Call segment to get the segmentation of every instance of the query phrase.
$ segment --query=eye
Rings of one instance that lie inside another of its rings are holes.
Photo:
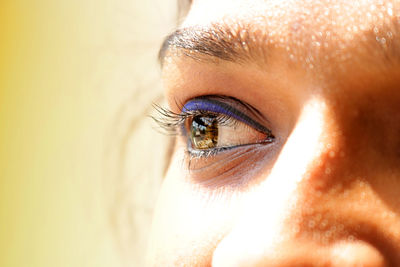
[[[186,149],[184,160],[187,164],[188,178],[194,182],[209,187],[245,185],[249,179],[262,169],[271,167],[276,157],[276,146],[268,146],[276,143],[275,138],[270,129],[272,124],[264,116],[249,104],[232,97],[209,95],[192,99],[182,105],[181,112],[177,113],[159,106],[155,106],[159,116],[153,118],[168,134],[179,135],[182,142],[178,142],[177,149]]]
[[[260,132],[245,124],[232,118],[227,119],[224,115],[209,113],[211,114],[207,114],[194,116],[192,119],[188,119],[188,132],[190,136],[191,149],[202,150],[221,148],[231,148],[233,147],[251,144],[272,142],[271,136],[266,133]]]
[[[240,146],[255,144],[264,144],[271,143],[274,138],[270,130],[265,127],[253,117],[259,117],[257,112],[242,102],[232,98],[214,97],[209,96],[193,99],[186,104],[183,109],[183,113],[190,114],[186,118],[184,131],[188,137],[188,148],[189,152],[204,151],[211,151],[216,152]]]

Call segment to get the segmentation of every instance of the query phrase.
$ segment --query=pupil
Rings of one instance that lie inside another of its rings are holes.
[[[218,139],[218,122],[214,116],[195,116],[192,121],[191,126],[191,137],[192,145],[197,149],[208,149],[216,147]]]

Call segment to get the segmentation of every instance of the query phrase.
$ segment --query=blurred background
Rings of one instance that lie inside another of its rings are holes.
[[[164,153],[152,158],[153,148],[163,144],[164,139],[147,134],[152,124],[146,116],[151,112],[150,103],[161,100],[157,56],[158,48],[165,35],[175,28],[177,17],[175,0],[88,0],[52,1],[2,0],[0,4],[0,267],[123,266],[142,266],[150,216],[157,193]],[[135,167],[151,162],[148,173],[138,172]]]

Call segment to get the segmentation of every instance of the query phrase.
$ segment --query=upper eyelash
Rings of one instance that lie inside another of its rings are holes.
[[[184,110],[180,113],[177,113],[165,108],[158,105],[154,105],[155,109],[159,116],[152,116],[153,120],[159,125],[161,129],[163,129],[165,134],[172,135],[177,135],[181,134],[186,121],[191,118],[201,115],[212,115],[216,117],[216,119],[220,125],[227,125],[232,126],[239,122],[230,116],[224,114],[207,111],[197,110]]]
[[[155,104],[153,106],[158,115],[151,118],[158,124],[165,134],[172,135],[188,135],[188,129],[186,129],[188,120],[200,115],[207,116],[213,115],[220,125],[224,125],[233,126],[238,123],[242,122],[259,131],[265,133],[268,137],[263,141],[270,143],[274,138],[271,131],[244,113],[232,107],[228,104],[218,101],[213,101],[213,99],[229,99],[237,101],[254,114],[258,115],[258,111],[254,109],[246,103],[230,97],[218,96],[203,96],[191,100],[187,103],[195,102],[197,100],[207,101],[218,105],[224,109],[220,112],[216,111],[202,110],[200,104],[197,109],[186,108],[186,105],[180,105],[182,112],[180,113],[173,112],[173,111]],[[190,169],[191,161],[196,158],[207,158],[218,154],[219,152],[231,149],[235,147],[220,147],[204,150],[191,149],[190,143],[185,150],[185,156],[187,157],[188,169]],[[186,142],[190,142],[189,138]],[[225,112],[229,114],[221,113]]]
[[[233,101],[241,105],[249,112],[258,118],[263,116],[258,111],[248,104],[238,99],[232,97],[216,95],[206,95],[204,96],[196,97],[184,104],[178,105],[180,107],[181,113],[177,113],[158,105],[153,105],[158,115],[152,119],[158,124],[165,134],[172,135],[176,135],[184,133],[187,134],[187,129],[185,129],[185,124],[189,119],[199,115],[208,116],[213,115],[220,125],[224,125],[233,126],[238,123],[242,122],[255,129],[263,133],[267,134],[270,139],[274,138],[270,130],[255,120],[250,117],[245,113],[224,102],[227,101]]]

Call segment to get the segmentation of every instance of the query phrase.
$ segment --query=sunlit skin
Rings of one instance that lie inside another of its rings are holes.
[[[211,29],[215,27],[229,30],[233,39],[248,36],[236,59],[222,59],[215,56],[170,46],[164,56],[162,70],[166,96],[171,110],[180,113],[179,103],[185,103],[196,96],[211,95],[231,96],[244,101],[256,109],[266,118],[265,124],[275,136],[274,142],[260,147],[251,145],[229,150],[207,159],[195,159],[188,171],[188,158],[185,154],[187,140],[181,136],[176,137],[175,148],[162,188],[156,209],[148,258],[151,266],[400,266],[400,34],[400,1],[303,1],[195,0],[181,28]]]

